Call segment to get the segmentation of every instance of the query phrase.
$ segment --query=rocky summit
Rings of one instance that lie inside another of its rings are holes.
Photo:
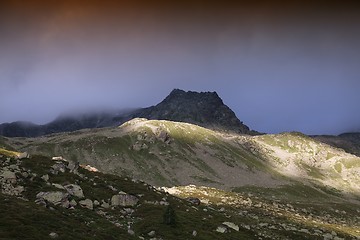
[[[191,123],[212,129],[231,131],[244,134],[252,134],[257,133],[254,131],[250,131],[249,127],[244,124],[238,119],[233,111],[226,105],[223,102],[216,92],[201,92],[185,91],[178,89],[174,89],[164,100],[155,106],[143,109],[138,113],[135,116],[149,119],[166,120]]]

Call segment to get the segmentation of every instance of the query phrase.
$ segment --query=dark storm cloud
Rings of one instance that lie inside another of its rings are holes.
[[[360,114],[356,106],[360,99],[357,90],[360,86],[359,76],[360,50],[359,8],[351,1],[319,1],[315,4],[308,1],[266,1],[246,4],[229,1],[169,1],[53,1],[5,1],[0,2],[0,111],[0,122],[22,120],[45,122],[70,109],[107,107],[114,108],[146,106],[157,103],[174,88],[203,91],[216,91],[244,122],[254,129],[267,132],[295,130],[311,133],[334,133],[359,128]]]

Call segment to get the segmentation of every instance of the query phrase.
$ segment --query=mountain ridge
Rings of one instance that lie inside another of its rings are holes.
[[[117,126],[131,119],[141,117],[150,119],[165,120],[169,120],[187,122],[218,130],[231,131],[244,134],[257,134],[257,131],[252,131],[238,119],[233,111],[227,106],[223,102],[216,92],[198,92],[190,91],[186,92],[179,89],[173,89],[165,99],[158,104],[154,106],[143,108],[104,113],[96,113],[80,114],[80,116],[70,114],[61,116],[46,124],[39,125],[28,122],[16,122],[0,124],[0,135],[8,137],[36,137],[49,134],[64,132],[69,132],[89,128],[97,128]]]

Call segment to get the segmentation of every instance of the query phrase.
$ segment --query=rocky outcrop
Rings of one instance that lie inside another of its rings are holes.
[[[153,120],[167,120],[190,123],[217,130],[222,130],[235,132],[245,134],[255,134],[256,132],[252,131],[238,119],[233,111],[227,106],[223,102],[216,92],[196,92],[190,91],[186,92],[179,89],[174,89],[164,100],[155,106],[139,110],[133,117],[147,118]]]

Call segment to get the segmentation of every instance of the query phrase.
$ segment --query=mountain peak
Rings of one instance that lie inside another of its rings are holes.
[[[222,100],[217,93],[218,92],[202,92],[190,91],[186,91],[179,89],[173,89],[170,93],[164,100],[172,100],[175,98],[180,98],[184,99],[185,98],[190,99],[190,98],[194,99],[201,98],[207,98],[207,100],[212,100],[212,102],[218,102],[218,104],[223,104],[223,102]]]
[[[155,106],[143,109],[137,116],[149,119],[167,120],[191,123],[218,130],[223,130],[246,134],[254,133],[236,117],[235,113],[230,108],[224,104],[222,100],[216,92],[204,92],[186,91],[179,89],[173,89],[170,93],[164,100]]]

